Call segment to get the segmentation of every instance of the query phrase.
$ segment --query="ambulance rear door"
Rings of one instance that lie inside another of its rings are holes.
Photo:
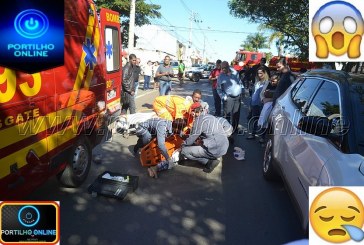
[[[106,95],[106,106],[110,114],[114,114],[116,112],[120,112],[120,98],[122,73],[121,50],[121,43],[120,20],[119,15],[117,12],[107,9],[102,8],[100,12],[101,36],[104,42],[105,56],[105,63]]]

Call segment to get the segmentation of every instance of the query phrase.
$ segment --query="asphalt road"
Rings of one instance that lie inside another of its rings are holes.
[[[206,174],[196,165],[176,167],[160,174],[158,179],[153,179],[147,176],[147,171],[131,153],[132,146],[136,143],[136,135],[125,138],[119,134],[114,134],[112,142],[103,143],[94,149],[94,154],[102,154],[102,162],[98,164],[94,163],[87,181],[78,189],[61,188],[54,177],[27,198],[30,200],[60,200],[61,210],[61,244],[82,245],[149,244],[226,244],[230,245],[253,244],[282,244],[303,238],[298,217],[282,182],[271,183],[264,180],[261,171],[264,148],[255,140],[247,141],[244,134],[235,136],[235,144],[231,145],[221,164],[210,174]],[[135,193],[129,193],[123,201],[104,197],[93,197],[87,193],[87,188],[97,176],[107,170],[139,176],[139,186]],[[203,91],[203,100],[209,103],[211,111],[213,111],[211,87],[206,79],[197,83],[187,82],[182,86],[174,85],[172,93],[184,96],[190,95],[196,87]],[[157,90],[139,91],[137,98],[137,111],[149,111],[153,100],[158,94]],[[246,161],[238,161],[232,156],[233,146],[238,146],[246,150]],[[247,102],[242,103],[241,126],[246,127]]]

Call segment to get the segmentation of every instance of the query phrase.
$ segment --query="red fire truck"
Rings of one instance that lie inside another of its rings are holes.
[[[236,55],[234,61],[233,68],[241,73],[245,72],[246,71],[253,66],[259,63],[261,59],[261,58],[265,57],[265,53],[259,52],[249,51],[241,49],[240,50],[236,52]]]
[[[304,68],[308,70],[319,68],[316,66],[318,65],[312,62],[304,61],[303,61],[296,57],[286,57],[287,64],[288,64],[292,72],[300,72],[301,69]],[[277,70],[276,65],[280,57],[281,56],[274,56],[270,59],[269,64],[269,66],[268,66],[271,71],[275,71]]]
[[[36,73],[30,74],[17,71],[4,67],[0,68],[0,200],[19,199],[43,183],[51,176],[57,175],[61,183],[71,187],[78,187],[86,178],[91,167],[92,148],[97,144],[107,131],[108,119],[120,110],[120,95],[122,71],[121,62],[121,41],[119,13],[102,8],[98,14],[93,0],[64,0],[64,65]],[[86,56],[91,54],[92,58],[87,61]]]

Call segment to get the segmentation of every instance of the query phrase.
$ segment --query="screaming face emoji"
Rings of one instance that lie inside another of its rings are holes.
[[[358,196],[349,190],[342,188],[335,187],[326,190],[320,193],[314,200],[311,205],[310,212],[310,218],[311,226],[319,237],[329,242],[339,243],[349,241],[351,238],[347,231],[343,226],[347,225],[362,228],[364,221],[364,208],[362,203]]]
[[[316,56],[319,58],[327,58],[329,53],[338,56],[348,53],[347,54],[349,58],[358,58],[360,55],[360,46],[363,34],[364,34],[364,22],[361,13],[352,5],[343,1],[332,1],[320,7],[312,19],[312,32],[316,45]]]

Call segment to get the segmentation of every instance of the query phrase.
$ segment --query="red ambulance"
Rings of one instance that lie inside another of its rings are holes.
[[[110,120],[120,109],[120,94],[122,73],[121,50],[121,36],[119,14],[110,10],[102,9],[98,12],[93,0],[64,0],[64,65],[36,73],[30,74],[17,71],[4,67],[0,67],[0,200],[18,199],[25,196],[52,176],[57,175],[61,183],[70,187],[77,187],[85,180],[91,167],[92,149],[107,132]]]

